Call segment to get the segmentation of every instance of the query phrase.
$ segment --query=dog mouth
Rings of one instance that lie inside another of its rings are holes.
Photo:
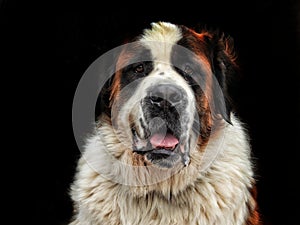
[[[186,159],[185,155],[187,154],[186,147],[187,143],[182,139],[180,135],[168,128],[164,129],[153,131],[145,138],[141,138],[138,133],[135,129],[132,130],[133,138],[133,152],[144,156],[146,160],[152,163],[161,167],[169,168],[173,167],[181,162],[185,165],[189,163],[184,159]]]

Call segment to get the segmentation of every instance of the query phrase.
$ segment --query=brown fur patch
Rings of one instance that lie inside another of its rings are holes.
[[[253,186],[250,190],[251,198],[250,198],[248,203],[247,204],[249,212],[249,216],[246,223],[248,225],[262,225],[262,221],[260,220],[260,216],[257,203],[256,201],[257,197],[257,189],[255,185],[253,185]]]
[[[120,83],[121,85],[121,80],[122,70],[124,66],[128,63],[132,56],[132,52],[131,54],[125,47],[122,52],[120,54],[117,61],[116,66],[116,71],[111,88],[110,93],[111,91],[110,100],[111,105],[113,102],[113,100],[117,99],[121,90]]]

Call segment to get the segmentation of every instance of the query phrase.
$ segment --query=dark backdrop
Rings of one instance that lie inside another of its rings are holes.
[[[31,166],[30,173],[34,176],[25,184],[31,191],[25,208],[30,205],[30,213],[23,219],[30,224],[57,225],[66,223],[71,217],[72,207],[68,194],[69,186],[74,174],[79,152],[73,135],[71,116],[73,96],[79,81],[84,72],[95,59],[112,48],[121,44],[124,38],[133,36],[154,21],[168,21],[193,27],[202,24],[218,28],[234,38],[240,66],[242,70],[242,76],[236,88],[234,97],[240,117],[248,126],[257,170],[258,198],[260,209],[266,224],[294,225],[299,224],[299,188],[296,183],[299,179],[299,166],[300,146],[298,142],[300,136],[299,127],[299,71],[299,8],[294,0],[279,4],[269,1],[258,1],[251,4],[244,3],[234,4],[213,2],[200,4],[197,13],[188,12],[190,5],[184,7],[172,16],[168,16],[163,13],[142,15],[140,10],[146,6],[140,5],[132,12],[115,13],[108,16],[102,14],[109,8],[84,4],[49,7],[33,5],[31,9],[27,4],[14,1],[4,1],[1,7],[1,25],[4,25],[5,48],[8,59],[15,59],[16,53],[25,63],[20,63],[31,72],[20,74],[18,66],[9,68],[30,83],[26,88],[30,99],[35,99],[32,104],[18,105],[18,116],[30,114],[31,122],[26,127],[26,133],[30,131],[30,137],[35,136],[35,141],[28,143],[32,153],[27,164]],[[18,97],[18,101],[24,103],[23,92]],[[25,50],[20,53],[19,49]]]

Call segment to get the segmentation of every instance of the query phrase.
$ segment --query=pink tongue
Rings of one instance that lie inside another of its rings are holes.
[[[178,144],[179,141],[178,140],[176,137],[168,133],[166,134],[155,134],[150,138],[150,142],[154,148],[167,148],[171,149],[175,148],[176,144]]]

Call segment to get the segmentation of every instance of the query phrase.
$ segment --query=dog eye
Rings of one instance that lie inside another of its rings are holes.
[[[144,71],[144,65],[142,64],[137,65],[134,69],[134,72],[137,73],[143,73]]]
[[[194,73],[193,69],[188,65],[185,65],[183,72],[188,75],[192,75]]]

